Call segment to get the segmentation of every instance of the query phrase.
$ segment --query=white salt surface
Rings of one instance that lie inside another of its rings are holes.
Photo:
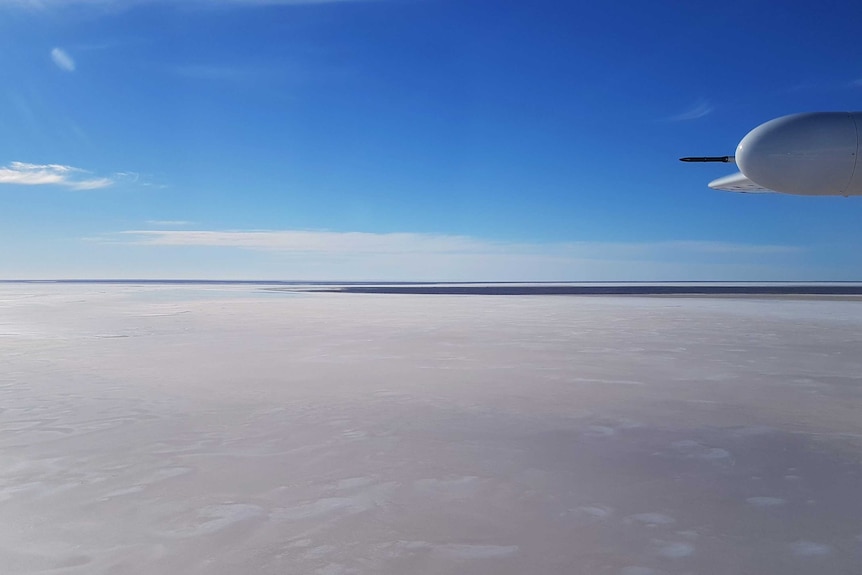
[[[251,288],[7,284],[0,287],[0,573],[129,574],[175,573],[468,574],[574,573],[639,575],[684,573],[837,574],[862,572],[862,302],[834,300],[297,294],[258,292]]]

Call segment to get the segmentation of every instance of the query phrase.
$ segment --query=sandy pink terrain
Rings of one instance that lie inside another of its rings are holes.
[[[0,573],[68,573],[571,574],[652,575],[664,573],[848,574],[862,571],[862,302],[684,298],[432,296],[268,293],[249,288],[6,284],[0,295]]]

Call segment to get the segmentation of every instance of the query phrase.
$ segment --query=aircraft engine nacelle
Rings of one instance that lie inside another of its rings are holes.
[[[803,195],[862,195],[862,162],[857,169],[862,113],[832,112],[792,114],[772,120],[753,129],[739,143],[735,157],[738,167],[744,176],[759,186],[784,193]]]

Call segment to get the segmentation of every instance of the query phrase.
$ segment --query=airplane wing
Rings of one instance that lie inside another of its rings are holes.
[[[774,191],[760,186],[747,178],[740,172],[713,180],[708,184],[710,188],[717,190],[747,193],[775,193]]]

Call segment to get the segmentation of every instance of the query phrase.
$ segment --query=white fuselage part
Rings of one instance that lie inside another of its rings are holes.
[[[796,195],[841,196],[862,195],[862,166],[857,170],[862,112],[816,112],[790,115],[771,120],[751,130],[739,143],[735,157],[740,173],[717,179],[710,183],[710,187],[729,191],[760,192],[772,191]]]

